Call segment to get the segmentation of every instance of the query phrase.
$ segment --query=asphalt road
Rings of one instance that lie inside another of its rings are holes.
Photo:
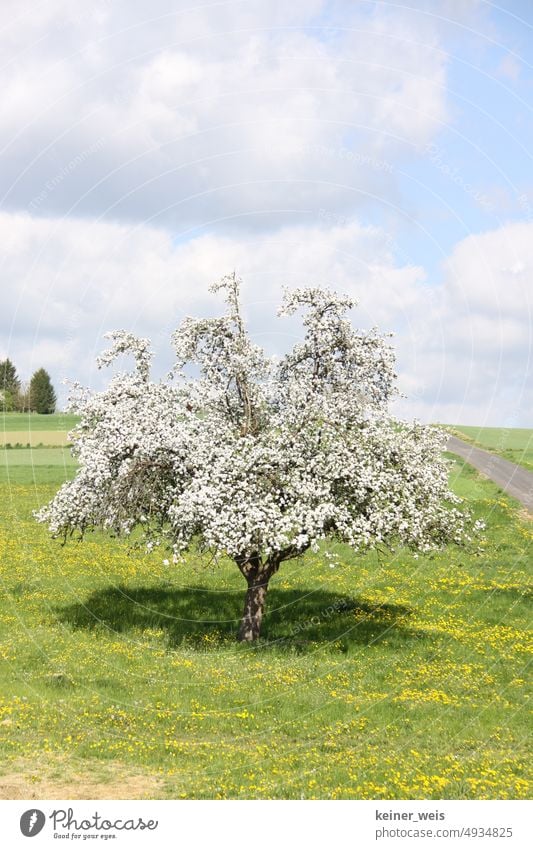
[[[482,449],[478,448],[451,435],[447,444],[447,450],[459,456],[489,478],[508,494],[523,504],[533,514],[533,474],[520,466]]]

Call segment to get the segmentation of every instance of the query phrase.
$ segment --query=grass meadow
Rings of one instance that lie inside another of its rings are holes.
[[[418,559],[406,552],[357,556],[339,545],[339,565],[331,569],[319,555],[306,556],[302,564],[286,563],[272,582],[262,640],[256,645],[238,645],[234,637],[244,598],[244,580],[230,563],[216,569],[191,555],[185,567],[164,566],[164,553],[130,552],[124,542],[99,535],[63,546],[32,520],[32,510],[45,503],[75,468],[67,451],[59,449],[3,449],[0,470],[0,797],[7,798],[252,798],[462,799],[525,798],[531,795],[527,708],[530,610],[528,600],[531,526],[512,501],[459,461],[450,469],[453,486],[487,522],[486,540],[476,552],[453,548]]]
[[[452,428],[456,435],[479,447],[497,454],[532,471],[533,471],[533,429],[519,428],[481,428],[473,426],[465,426],[459,425]]]
[[[34,413],[8,413],[0,412],[0,446],[30,446],[35,447],[39,445],[50,446],[61,446],[67,444],[67,433],[76,425],[79,420],[78,416],[72,414],[60,413],[48,415],[41,415]]]

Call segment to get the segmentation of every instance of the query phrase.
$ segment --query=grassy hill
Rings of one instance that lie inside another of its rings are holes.
[[[306,555],[303,565],[288,563],[272,581],[262,642],[255,646],[238,645],[234,638],[244,596],[244,581],[230,562],[217,568],[191,555],[185,565],[170,568],[163,563],[164,553],[128,552],[124,543],[99,534],[63,546],[32,520],[32,510],[48,500],[75,468],[67,452],[58,449],[4,450],[0,521],[0,797],[47,798],[525,798],[531,796],[527,688],[530,564],[531,527],[522,521],[512,502],[458,461],[452,468],[452,485],[488,523],[486,541],[477,552],[453,548],[417,560],[407,552],[360,556],[339,545],[340,565],[330,569],[320,555]]]
[[[475,426],[454,425],[449,427],[456,435],[480,447],[497,454],[532,471],[533,471],[533,429],[519,428],[482,428]]]

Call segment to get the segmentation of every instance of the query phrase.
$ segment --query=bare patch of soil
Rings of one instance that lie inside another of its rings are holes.
[[[0,799],[46,799],[55,800],[100,799],[125,800],[161,798],[163,782],[160,776],[138,770],[121,763],[100,763],[96,761],[75,762],[57,759],[39,764],[19,761],[13,763],[9,772],[0,775]]]

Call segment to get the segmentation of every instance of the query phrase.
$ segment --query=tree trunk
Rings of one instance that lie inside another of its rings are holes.
[[[268,586],[269,576],[262,575],[255,578],[248,579],[248,588],[245,601],[243,616],[240,625],[238,635],[238,640],[250,642],[259,638],[264,607]]]

